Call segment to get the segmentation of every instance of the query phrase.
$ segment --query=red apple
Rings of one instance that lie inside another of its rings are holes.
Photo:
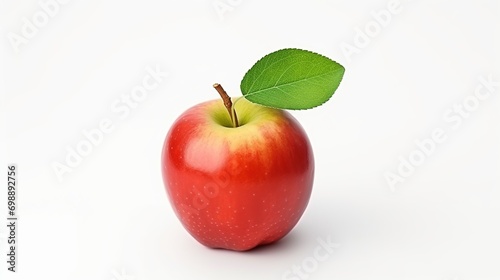
[[[286,111],[261,106],[250,102],[243,98],[234,104],[239,120],[239,127],[233,127],[230,116],[221,100],[214,100],[199,104],[187,110],[174,122],[165,139],[162,154],[162,171],[164,184],[171,204],[178,218],[189,233],[203,245],[213,248],[222,248],[239,251],[245,251],[260,245],[274,242],[284,237],[298,222],[308,203],[312,189],[314,170],[314,162],[312,149],[306,134],[298,122]]]

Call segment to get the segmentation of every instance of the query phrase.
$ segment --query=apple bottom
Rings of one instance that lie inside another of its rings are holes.
[[[162,157],[164,182],[171,205],[182,224],[191,235],[202,244],[211,248],[221,248],[239,251],[249,250],[260,245],[272,243],[284,237],[297,223],[305,210],[311,194],[314,174],[314,163],[312,150],[308,138],[298,122],[287,112],[260,106],[241,100],[235,107],[236,111],[240,112],[241,126],[236,128],[226,127],[224,121],[216,118],[221,110],[225,110],[221,103],[213,101],[200,104],[189,109],[176,120],[169,132],[164,144]]]

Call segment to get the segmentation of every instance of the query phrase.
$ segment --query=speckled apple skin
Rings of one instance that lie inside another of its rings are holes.
[[[276,242],[289,233],[299,220],[306,208],[311,194],[314,175],[314,161],[312,148],[305,132],[292,115],[285,111],[265,107],[241,100],[236,103],[235,107],[242,125],[236,128],[220,125],[227,116],[226,125],[230,120],[221,100],[214,100],[199,104],[187,110],[174,122],[165,139],[162,154],[162,172],[164,184],[171,204],[177,216],[187,231],[200,243],[211,248],[221,248],[239,251],[246,251],[261,245]]]

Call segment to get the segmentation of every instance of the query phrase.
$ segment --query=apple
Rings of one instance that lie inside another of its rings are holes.
[[[246,251],[261,245],[276,242],[288,234],[298,222],[306,208],[311,194],[314,174],[314,165],[313,152],[305,131],[292,115],[285,111],[255,104],[241,98],[234,105],[233,110],[238,113],[239,124],[234,128],[233,115],[228,114],[227,107],[220,99],[204,102],[188,109],[173,123],[165,139],[162,152],[162,173],[164,185],[175,214],[188,232],[200,243],[211,248],[221,248],[238,251]]]

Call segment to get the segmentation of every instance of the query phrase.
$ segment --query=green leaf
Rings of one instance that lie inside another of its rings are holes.
[[[283,109],[309,109],[320,105],[329,100],[339,85],[342,79],[345,70],[343,66],[332,60],[326,57],[316,53],[299,49],[282,49],[267,55],[262,58],[245,74],[240,86],[242,92],[245,98],[252,102],[271,107]]]

